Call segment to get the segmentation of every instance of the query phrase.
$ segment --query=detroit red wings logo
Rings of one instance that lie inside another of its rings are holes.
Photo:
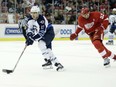
[[[92,23],[88,23],[84,25],[86,29],[89,29],[93,27],[94,23],[95,22],[90,22]]]

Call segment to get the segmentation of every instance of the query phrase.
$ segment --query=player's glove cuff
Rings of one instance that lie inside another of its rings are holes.
[[[74,33],[70,35],[70,40],[74,40],[78,35],[79,34]]]

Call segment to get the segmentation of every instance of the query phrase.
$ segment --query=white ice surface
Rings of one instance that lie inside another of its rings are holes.
[[[12,70],[22,51],[25,45],[23,41],[15,41],[11,42],[0,42],[0,87],[116,87],[116,62],[113,62],[113,60],[111,60],[111,67],[109,68],[104,68],[103,65],[103,60],[100,55],[97,51],[93,46],[90,41],[53,41],[53,51],[54,53],[57,57],[60,62],[64,65],[65,69],[63,72],[57,72],[54,66],[54,69],[50,70],[43,70],[41,66],[44,62],[43,57],[38,47],[37,43],[33,43],[35,44],[26,48],[28,49],[26,49],[14,72],[10,74],[3,73],[2,70],[3,69],[10,69]],[[116,53],[116,45],[112,45],[114,46],[105,46],[114,53]]]

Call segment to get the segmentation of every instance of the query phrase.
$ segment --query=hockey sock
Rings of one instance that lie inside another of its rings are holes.
[[[59,63],[58,59],[56,58],[51,49],[47,48],[49,49],[47,49],[49,53],[50,59],[54,64],[57,63]]]
[[[103,58],[108,58],[111,54],[112,53],[108,50],[107,49],[102,43],[100,40],[95,40],[93,43],[93,44],[98,51],[102,57]]]
[[[113,41],[114,36],[113,33],[109,32],[108,40],[109,39],[108,41]]]
[[[114,54],[110,51],[102,44],[102,45],[106,51],[107,54],[104,56],[107,57],[113,58],[114,56]]]
[[[50,59],[49,53],[47,49],[46,44],[44,41],[40,40],[38,43],[38,45],[41,51],[43,56],[44,56],[44,58],[48,59],[46,60]]]
[[[58,59],[55,57],[51,49],[49,48],[47,49],[45,42],[41,40],[40,42],[39,40],[39,47],[42,53],[42,54],[44,57],[45,58],[48,60],[50,59],[54,64],[57,63],[59,63]]]

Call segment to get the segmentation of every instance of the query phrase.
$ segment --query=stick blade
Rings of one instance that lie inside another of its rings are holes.
[[[3,69],[2,71],[5,73],[9,74],[13,72],[13,70]]]

